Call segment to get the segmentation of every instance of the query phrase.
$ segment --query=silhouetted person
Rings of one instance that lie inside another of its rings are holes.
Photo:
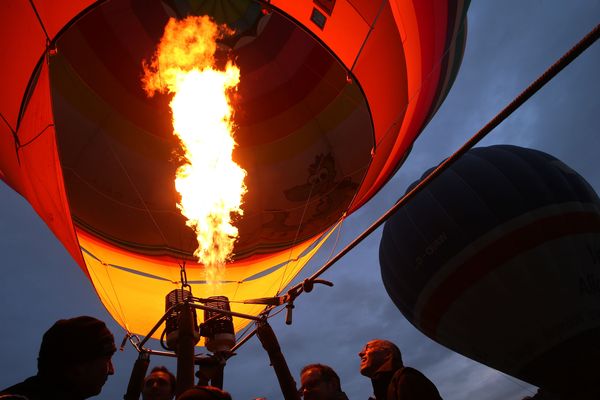
[[[116,349],[113,336],[106,326],[104,322],[90,316],[81,316],[69,319],[62,319],[56,322],[43,336],[38,358],[38,370],[37,375],[31,377],[22,382],[0,392],[0,399],[40,400],[45,399],[68,400],[82,400],[99,394],[109,375],[113,375],[114,371],[111,359]]]
[[[176,378],[165,366],[157,366],[152,369],[150,374],[145,377],[142,389],[142,400],[170,400],[174,398],[176,387]]]
[[[306,400],[348,400],[346,394],[342,391],[339,377],[335,371],[329,366],[321,364],[309,364],[302,369],[300,374],[301,386],[299,393]]]
[[[375,400],[441,400],[438,390],[430,380],[417,370],[403,365],[401,353],[396,345],[386,340],[377,339],[368,342],[358,355],[361,359],[360,368],[361,374],[371,379]]]
[[[209,386],[195,386],[183,392],[176,400],[232,400],[231,395],[227,392],[215,387]]]

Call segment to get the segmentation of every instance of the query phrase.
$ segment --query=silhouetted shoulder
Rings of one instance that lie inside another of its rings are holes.
[[[403,367],[396,372],[392,378],[388,387],[387,398],[389,400],[442,400],[442,399],[435,385],[422,372],[410,367]]]

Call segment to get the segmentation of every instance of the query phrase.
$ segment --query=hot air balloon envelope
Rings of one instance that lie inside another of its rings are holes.
[[[597,365],[600,360],[600,285],[600,199],[584,178],[558,159],[540,151],[509,145],[499,145],[472,149],[443,172],[386,222],[380,246],[380,262],[383,281],[390,297],[408,320],[426,335],[457,352],[535,385],[560,393],[590,392],[599,382]]]
[[[225,295],[232,301],[232,311],[257,315],[264,306],[241,303],[244,299],[273,296],[281,292],[314,254],[337,222],[369,200],[396,171],[416,138],[446,96],[460,65],[465,40],[465,16],[468,2],[339,0],[330,2],[272,0],[266,7],[252,0],[182,1],[168,0],[48,1],[9,0],[1,3],[0,49],[6,56],[1,67],[0,177],[29,201],[89,277],[106,308],[127,331],[146,334],[164,312],[164,297],[181,286],[180,266],[184,263],[194,296]],[[232,157],[248,172],[242,216],[235,221],[240,234],[217,294],[205,284],[204,266],[194,260],[195,237],[176,207],[178,197],[173,182],[178,163],[178,142],[172,134],[169,95],[146,96],[141,86],[142,62],[152,56],[169,18],[180,19],[190,15],[206,15],[236,31],[219,42],[219,54],[233,60],[240,68],[240,85],[234,102],[237,146]],[[234,318],[237,331],[247,322]]]

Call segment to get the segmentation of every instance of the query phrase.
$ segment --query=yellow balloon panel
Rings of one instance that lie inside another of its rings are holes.
[[[173,259],[170,263],[165,257],[162,263],[139,256],[124,253],[113,247],[101,243],[79,230],[78,238],[90,278],[103,304],[114,318],[128,332],[146,336],[152,328],[165,313],[165,296],[173,290],[181,288],[180,267]],[[237,264],[226,267],[223,281],[216,285],[210,285],[205,282],[202,266],[195,264],[190,267],[186,266],[186,275],[195,297],[226,296],[230,301],[231,311],[256,316],[264,310],[264,306],[253,304],[243,304],[244,300],[278,295],[307,263],[335,229],[319,238],[295,247],[292,251],[276,255],[259,263],[251,263],[247,266]],[[233,320],[236,333],[248,325],[250,320],[234,316]],[[159,328],[151,337],[159,339],[163,328]],[[203,317],[200,311],[197,319],[202,322]]]

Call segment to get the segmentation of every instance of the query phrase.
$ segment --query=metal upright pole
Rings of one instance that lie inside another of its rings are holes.
[[[187,301],[182,306],[178,321],[178,325],[177,360],[177,378],[176,391],[178,396],[186,390],[190,388],[194,385],[194,347],[196,343],[194,336],[194,330],[193,309]]]
[[[138,357],[135,362],[133,367],[128,385],[126,394],[124,396],[124,400],[138,400],[143,388],[144,379],[146,375],[150,360],[149,359],[149,353],[143,351],[139,353]]]

